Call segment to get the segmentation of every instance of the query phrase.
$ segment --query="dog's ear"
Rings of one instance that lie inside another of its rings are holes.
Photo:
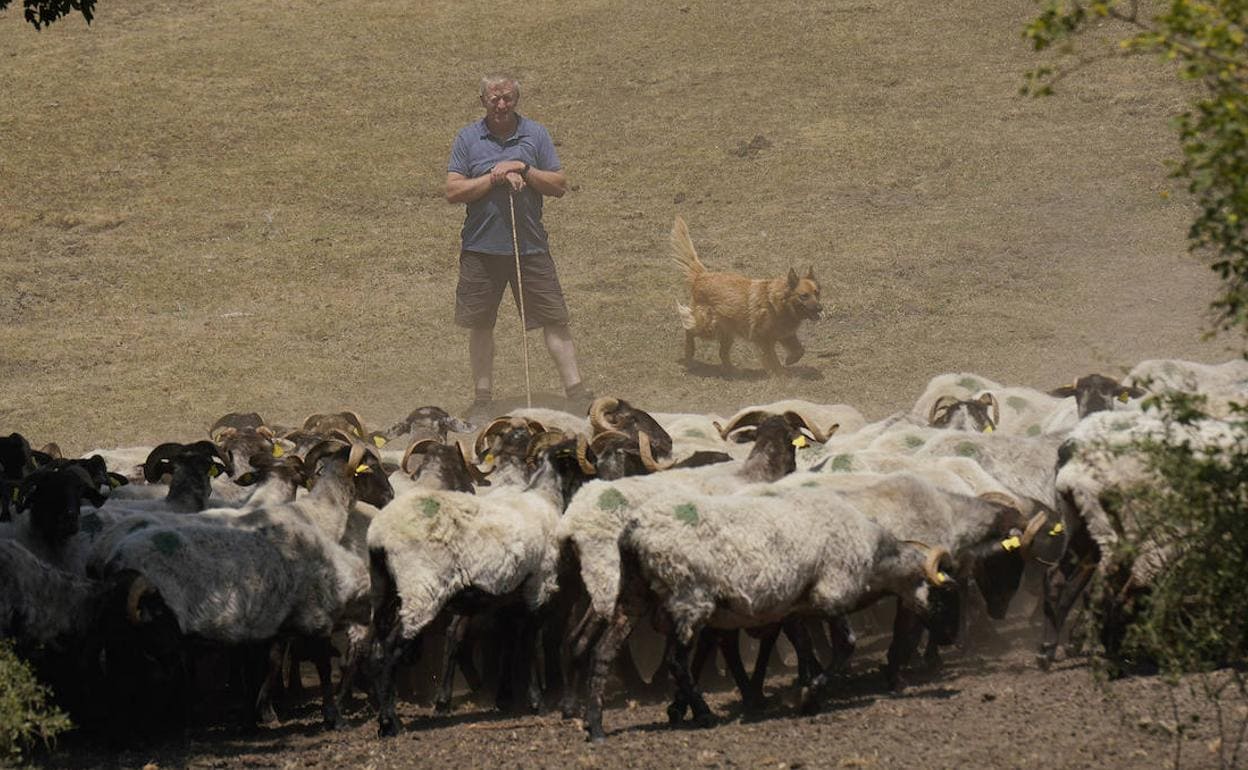
[[[799,281],[799,277],[795,270],[791,267],[788,274],[788,288],[791,292],[797,288]]]
[[[816,280],[813,271],[813,263],[807,267],[808,269],[805,278],[813,281]]]

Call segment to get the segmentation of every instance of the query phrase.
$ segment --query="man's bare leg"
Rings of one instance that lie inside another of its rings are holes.
[[[569,326],[565,325],[543,326],[544,339],[549,352],[555,364],[565,390],[571,390],[581,383],[581,377],[577,364],[574,345]]]
[[[494,357],[494,341],[493,328],[474,328],[469,330],[469,355],[475,392],[477,401],[489,400],[492,389],[492,372]],[[485,399],[480,398],[484,393]]]

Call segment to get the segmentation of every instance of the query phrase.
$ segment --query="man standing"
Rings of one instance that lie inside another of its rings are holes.
[[[456,324],[469,330],[469,353],[475,391],[470,416],[489,416],[492,398],[493,332],[502,295],[508,283],[518,304],[511,209],[514,202],[516,243],[519,247],[526,329],[543,328],[545,342],[563,383],[570,408],[582,413],[593,398],[581,381],[568,322],[569,317],[542,222],[543,196],[561,197],[567,191],[567,181],[549,133],[542,125],[515,112],[520,98],[520,83],[512,76],[497,74],[481,78],[480,97],[486,116],[460,130],[454,140],[448,165],[446,201],[468,204],[462,233],[455,315]]]

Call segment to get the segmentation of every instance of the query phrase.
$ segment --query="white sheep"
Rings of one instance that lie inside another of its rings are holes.
[[[527,486],[503,483],[481,496],[456,491],[417,489],[408,491],[383,508],[373,520],[367,534],[372,582],[374,661],[379,707],[379,733],[392,736],[400,729],[395,707],[394,670],[403,652],[457,595],[469,590],[502,600],[517,598],[532,612],[544,605],[557,589],[558,549],[554,534],[563,506],[559,475],[544,459]]]
[[[1230,415],[1229,403],[1248,404],[1248,361],[1241,358],[1214,365],[1175,359],[1159,359],[1142,361],[1129,371],[1124,379],[1124,383],[1142,387],[1154,393],[1176,391],[1205,395],[1208,400],[1205,408],[1212,416],[1224,418]]]
[[[675,670],[681,701],[693,706],[696,717],[705,718],[710,712],[693,690],[687,668],[688,647],[701,627],[738,628],[776,623],[793,613],[809,612],[831,618],[856,610],[885,594],[895,594],[925,617],[929,609],[929,578],[952,585],[947,576],[938,573],[929,551],[900,543],[884,529],[836,497],[800,485],[784,494],[697,495],[682,488],[635,503],[613,488],[599,488],[591,505],[568,511],[560,525],[560,539],[575,549],[591,605],[600,618],[611,621],[596,643],[587,725],[591,739],[602,740],[601,710],[604,680],[616,650],[655,598],[673,622],[677,650]],[[826,674],[817,679],[816,690],[826,685]]]

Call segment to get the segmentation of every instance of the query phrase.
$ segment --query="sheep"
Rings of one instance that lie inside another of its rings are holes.
[[[591,504],[567,512],[559,530],[560,541],[573,549],[595,614],[609,623],[596,641],[586,724],[591,740],[602,741],[602,695],[608,666],[634,624],[656,602],[672,620],[676,643],[668,662],[680,692],[675,708],[691,705],[699,722],[709,718],[709,709],[693,689],[688,670],[688,648],[700,627],[735,628],[775,623],[794,613],[812,613],[832,618],[857,609],[888,593],[895,594],[943,632],[948,632],[950,613],[956,618],[956,594],[954,581],[936,567],[948,554],[904,544],[840,499],[801,486],[776,497],[762,494],[697,495],[680,488],[636,503],[611,488],[588,487]],[[827,671],[816,678],[816,691],[827,686]]]
[[[32,459],[32,450],[28,440],[19,433],[15,432],[6,437],[0,438],[0,522],[10,521],[12,504],[16,501],[18,486],[22,478],[36,467]]]
[[[324,718],[328,725],[341,725],[330,682],[328,637],[339,623],[367,619],[368,579],[364,562],[338,544],[344,536],[350,508],[358,497],[384,506],[389,500],[389,487],[374,455],[369,455],[364,444],[330,440],[314,448],[305,462],[316,478],[309,493],[295,502],[247,511],[229,521],[229,526],[200,514],[181,523],[142,527],[115,543],[102,572],[107,578],[121,576],[130,591],[131,608],[145,600],[161,609],[157,614],[130,612],[129,621],[135,644],[143,644],[145,625],[167,615],[176,621],[177,632],[183,637],[229,646],[268,644],[280,634],[321,641],[317,662],[322,681]]]
[[[1235,424],[1214,418],[1202,419],[1187,423],[1175,423],[1156,413],[1138,411],[1125,413],[1101,412],[1082,420],[1060,451],[1055,487],[1062,522],[1048,531],[1060,550],[1051,563],[1044,585],[1045,628],[1037,661],[1042,668],[1048,668],[1056,658],[1057,645],[1067,614],[1095,575],[1105,575],[1122,568],[1128,572],[1128,586],[1148,586],[1167,545],[1155,543],[1142,548],[1130,564],[1120,564],[1115,561],[1121,539],[1139,535],[1129,499],[1108,511],[1105,504],[1111,495],[1154,480],[1138,455],[1123,452],[1139,441],[1185,442],[1196,450],[1218,447],[1225,449],[1234,447],[1242,434]]]
[[[15,540],[0,538],[0,638],[13,640],[16,653],[33,665],[41,681],[51,686],[58,699],[80,723],[90,717],[98,697],[100,616],[104,587],[56,568],[32,553]]]
[[[63,568],[79,561],[74,535],[79,531],[83,499],[98,507],[104,504],[106,498],[99,492],[96,481],[81,463],[63,463],[41,468],[23,478],[15,506],[16,514],[13,521],[0,524],[0,538],[12,538],[47,563]]]
[[[992,433],[939,432],[925,439],[914,452],[915,458],[965,457],[975,461],[1015,496],[1035,499],[1050,507],[1055,506],[1054,476],[1060,437],[1045,436],[1031,437]]]
[[[1019,586],[1025,559],[1029,556],[1032,542],[1043,525],[1056,519],[1056,513],[1038,501],[1017,498],[999,491],[986,491],[977,497],[953,492],[915,472],[903,471],[885,474],[865,473],[796,474],[774,484],[776,492],[797,486],[818,488],[840,496],[901,539],[917,540],[950,550],[961,585],[968,587],[972,578],[979,587],[991,618],[1002,619]],[[917,636],[908,641],[901,630],[908,627],[915,635],[921,629],[899,609],[886,672],[892,689],[901,689],[900,668],[905,665]]]
[[[395,711],[394,669],[405,649],[411,646],[426,627],[449,605],[465,611],[480,603],[513,603],[519,599],[531,613],[541,608],[556,591],[558,553],[553,535],[563,507],[559,475],[547,457],[540,454],[536,469],[523,484],[506,483],[495,487],[489,495],[480,497],[456,491],[413,490],[397,498],[378,513],[368,530],[369,563],[372,580],[372,655],[379,708],[379,735],[396,735],[400,726]],[[528,432],[522,423],[498,437],[504,443]],[[503,473],[510,463],[500,463],[496,474]],[[528,661],[522,650],[520,659]]]
[[[958,399],[952,396],[942,396],[935,401],[929,414],[928,421],[933,428],[978,432],[993,432],[1000,420],[1000,408],[995,396],[990,392],[985,392],[978,397],[971,399]]]
[[[1204,395],[1207,400],[1204,410],[1213,416],[1224,418],[1231,416],[1230,404],[1235,403],[1243,404],[1248,403],[1248,361],[1240,358],[1214,365],[1174,359],[1145,360],[1139,363],[1124,377],[1123,384],[1139,387],[1154,393],[1169,391],[1177,391]]]

